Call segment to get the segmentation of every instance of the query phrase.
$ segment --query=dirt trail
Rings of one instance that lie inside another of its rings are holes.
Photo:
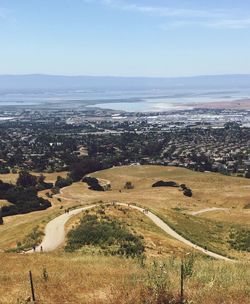
[[[99,205],[97,204],[92,205],[76,209],[68,212],[57,217],[48,223],[45,229],[45,236],[42,242],[35,250],[39,252],[42,245],[43,251],[47,252],[52,251],[59,247],[64,241],[65,237],[65,225],[68,220],[73,216],[78,214],[85,210],[93,208]],[[170,227],[157,216],[151,212],[147,211],[140,207],[132,205],[129,207],[144,213],[144,215],[151,219],[155,224],[168,234],[174,238],[187,245],[213,258],[228,261],[234,261],[223,256],[207,250],[195,244],[181,236]],[[128,206],[127,204],[121,203],[116,203],[117,205]]]
[[[208,212],[215,211],[226,211],[230,210],[227,208],[223,208],[214,207],[210,208],[206,208],[198,211],[191,212],[190,214],[195,216],[196,215],[197,215]]]

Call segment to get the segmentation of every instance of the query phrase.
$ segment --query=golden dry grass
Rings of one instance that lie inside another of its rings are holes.
[[[250,227],[250,210],[244,210],[246,209],[239,210],[229,209],[231,210],[223,211],[216,211],[200,214],[199,217],[206,219],[206,218],[211,219],[213,219],[219,221],[223,220],[225,222],[243,225],[244,226]]]
[[[61,205],[65,208],[76,205],[85,205],[97,202],[101,200],[107,202],[117,201],[127,203],[137,203],[151,209],[155,212],[179,232],[189,239],[196,243],[221,254],[233,256],[240,258],[249,258],[249,254],[244,255],[233,250],[228,251],[229,247],[227,240],[230,228],[232,224],[243,226],[249,226],[250,220],[249,210],[241,208],[248,202],[248,189],[250,181],[246,179],[224,176],[212,173],[199,173],[184,169],[178,168],[155,166],[125,166],[97,172],[92,175],[102,180],[110,180],[112,187],[112,191],[100,192],[89,190],[85,183],[76,183],[69,187],[64,188],[61,194],[51,200],[54,206],[46,210],[25,215],[14,216],[5,218],[5,225],[0,227],[0,249],[4,249],[15,246],[17,241],[19,241],[32,230],[33,227],[39,225],[43,228],[49,220],[63,211],[59,209]],[[156,181],[161,179],[174,181],[185,184],[193,190],[193,198],[186,197],[176,188],[165,187],[159,188],[152,188],[152,184]],[[187,214],[192,211],[214,206],[231,208],[229,212],[219,212],[220,216],[216,217],[214,212],[210,212],[195,217]],[[136,187],[132,190],[125,190],[124,186],[127,181],[131,181]],[[175,243],[171,251],[175,254],[182,245],[179,242],[171,240]],[[232,202],[232,198],[238,196],[240,200]],[[230,190],[232,196],[228,201],[228,194]],[[40,195],[45,196],[46,191],[42,191]],[[62,202],[57,201],[60,196]],[[50,178],[55,178],[55,173]],[[166,240],[170,240],[165,234]]]
[[[52,218],[61,213],[60,206],[68,207],[80,204],[84,205],[99,201],[108,202],[116,201],[128,203],[137,203],[148,207],[170,222],[172,226],[183,230],[186,235],[201,242],[208,241],[210,245],[222,251],[226,251],[226,233],[232,224],[243,226],[249,226],[249,210],[242,209],[249,200],[250,181],[246,179],[228,177],[211,173],[198,173],[183,169],[151,166],[113,168],[92,174],[101,179],[111,181],[112,191],[104,192],[90,191],[84,183],[77,183],[64,189],[61,195],[62,203],[55,196],[52,200],[53,207],[44,211],[4,218],[5,224],[0,227],[0,249],[12,246],[39,224],[42,228]],[[177,297],[179,288],[179,261],[173,258],[182,256],[189,250],[186,246],[166,235],[142,214],[134,210],[125,214],[121,211],[110,209],[110,214],[127,222],[133,230],[145,237],[147,261],[144,269],[138,261],[114,257],[108,257],[75,253],[67,254],[63,252],[62,248],[51,254],[42,254],[26,255],[0,253],[1,266],[0,271],[0,304],[6,304],[17,303],[27,298],[30,294],[28,278],[28,272],[31,268],[33,272],[38,303],[47,304],[75,303],[100,304],[104,303],[117,304],[127,304],[156,303],[149,302],[151,295],[147,297],[147,302],[143,301],[148,293],[148,279],[147,273],[152,271],[152,259],[163,260],[168,264],[166,274],[169,281],[169,293]],[[199,304],[213,304],[217,303],[232,304],[238,303],[248,304],[250,295],[250,269],[249,264],[237,263],[228,263],[201,258],[199,254],[195,263],[193,276],[185,282],[185,291],[190,303]],[[194,194],[192,198],[185,197],[177,188],[152,188],[152,183],[161,179],[175,181],[179,183],[184,183],[192,189]],[[192,211],[214,206],[231,208],[229,212],[209,212],[196,217],[187,214]],[[126,181],[131,181],[136,187],[132,190],[123,190]],[[77,223],[80,217],[74,217],[67,225],[68,230]],[[234,255],[243,259],[249,259],[249,254],[242,255],[231,251],[229,255]],[[43,278],[43,267],[45,267],[50,279],[46,283]],[[46,191],[42,191],[39,195],[44,196]]]
[[[17,299],[24,300],[30,295],[30,290],[28,278],[28,271],[33,270],[34,281],[37,297],[40,303],[105,303],[113,286],[117,286],[118,282],[125,287],[129,283],[133,276],[139,273],[138,266],[134,263],[128,260],[121,260],[118,258],[110,258],[87,256],[81,256],[73,254],[53,255],[38,255],[24,255],[0,254],[1,261],[5,261],[4,265],[1,267],[0,274],[1,283],[0,288],[0,303],[5,304],[18,303]],[[45,267],[49,275],[49,279],[47,283],[43,281],[43,268]]]
[[[31,295],[28,277],[28,272],[32,269],[37,303],[48,304],[64,304],[69,303],[82,304],[127,304],[156,303],[150,302],[152,290],[147,289],[147,286],[155,287],[156,292],[160,279],[157,272],[153,275],[152,259],[148,261],[143,269],[136,260],[126,259],[115,257],[94,256],[75,254],[37,254],[31,255],[0,254],[0,260],[3,261],[0,271],[0,304],[17,304]],[[194,263],[193,276],[185,281],[185,294],[190,303],[199,304],[215,304],[219,303],[228,304],[248,304],[250,293],[250,270],[249,265],[228,263],[216,261],[197,259]],[[179,275],[180,261],[166,258],[163,276],[167,281],[168,294],[178,297],[180,279]],[[43,271],[44,267],[48,274],[48,281],[43,280]],[[152,275],[148,280],[148,273]]]
[[[192,206],[192,209],[196,210],[203,207],[215,206],[241,208],[247,203],[249,203],[250,180],[241,178],[225,176],[215,173],[201,173],[179,168],[156,166],[125,166],[97,172],[94,176],[109,180],[111,181],[112,188],[115,190],[121,189],[127,180],[131,180],[135,185],[135,194],[137,194],[137,190],[143,190],[143,196],[147,198],[156,199],[159,203],[157,204],[163,203],[166,207],[166,199],[169,206],[175,206],[178,202],[182,207]],[[192,189],[193,193],[192,199],[186,198],[180,193],[177,192],[176,189],[166,188],[151,189],[152,183],[160,179],[173,180],[180,184],[185,184]]]
[[[89,190],[86,184],[80,182],[64,189],[62,196],[71,199],[75,199],[79,203],[86,204],[95,202],[101,200],[108,202],[117,201],[127,203],[137,203],[147,207],[154,211],[179,232],[189,239],[198,244],[211,250],[222,254],[240,258],[247,256],[249,259],[249,254],[245,255],[233,250],[229,250],[229,246],[227,242],[230,229],[232,225],[249,227],[250,223],[250,215],[249,210],[243,208],[249,201],[249,194],[250,180],[211,173],[200,173],[180,168],[153,166],[125,166],[97,172],[92,175],[102,180],[110,180],[113,191],[101,192]],[[152,188],[153,183],[161,179],[166,180],[170,180],[180,183],[184,183],[193,190],[193,198],[185,197],[178,188],[163,187],[159,188]],[[209,212],[203,215],[195,216],[188,215],[191,211],[204,209],[210,207],[223,207],[229,208],[229,212],[220,212],[220,217],[216,218],[213,217],[213,212]],[[134,184],[135,188],[131,190],[125,190],[124,186],[127,181],[130,181]]]
[[[122,202],[130,202],[128,201],[138,202],[143,205],[156,208],[159,210],[174,208],[181,208],[190,211],[194,211],[209,207],[223,207],[243,210],[242,209],[249,201],[250,180],[241,178],[231,177],[221,175],[213,173],[201,173],[179,168],[156,166],[127,166],[123,167],[118,167],[107,170],[100,171],[92,175],[101,179],[108,180],[111,182],[112,190],[104,193],[102,192],[89,191],[84,183],[76,183],[70,187],[64,189],[63,193],[65,197],[71,198],[73,195],[74,199],[88,202],[100,199],[105,200],[118,200]],[[175,188],[153,188],[151,187],[154,182],[161,179],[170,180],[185,184],[192,189],[194,197],[190,198],[183,196],[182,192]],[[123,188],[126,181],[130,181],[135,185],[135,189],[131,190],[124,190]]]

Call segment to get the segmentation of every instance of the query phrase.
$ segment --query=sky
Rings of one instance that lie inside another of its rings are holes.
[[[0,0],[0,74],[36,74],[89,75],[134,76],[163,77],[224,74],[250,74],[250,1],[245,0],[138,0],[7,0]]]

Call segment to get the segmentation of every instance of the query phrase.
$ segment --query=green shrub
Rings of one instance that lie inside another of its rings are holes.
[[[99,246],[102,250],[107,250],[110,255],[118,255],[126,257],[132,257],[132,258],[142,255],[145,249],[141,237],[133,234],[124,227],[120,222],[116,220],[106,216],[99,212],[96,213],[100,216],[95,215],[87,214],[81,219],[79,226],[72,230],[68,234],[68,240],[67,244],[65,248],[66,251],[73,251],[81,249],[84,245]]]
[[[237,229],[233,229],[230,231],[229,238],[228,243],[229,243],[231,248],[240,251],[245,251],[250,252],[250,231],[246,229],[236,230]]]
[[[56,181],[55,183],[55,187],[57,188],[61,188],[66,187],[71,185],[73,181],[72,180],[72,179],[68,177],[66,178],[64,178],[60,176],[58,176]]]
[[[26,235],[22,241],[17,241],[16,246],[16,248],[13,248],[6,251],[9,252],[20,252],[24,250],[26,250],[25,251],[33,248],[34,247],[38,246],[41,242],[44,235],[43,231],[41,230],[40,230],[39,226],[37,226],[33,228],[31,232]]]

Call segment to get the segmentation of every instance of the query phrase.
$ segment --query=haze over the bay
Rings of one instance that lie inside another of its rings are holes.
[[[250,74],[240,75],[214,75],[190,77],[121,77],[99,76],[75,76],[53,75],[44,75],[38,74],[34,75],[30,74],[31,75],[0,75],[0,90],[22,90],[45,89],[118,89],[122,90],[131,89],[144,89],[142,90],[153,89],[214,89],[218,88],[230,90],[240,88],[248,88],[250,81]]]
[[[73,76],[31,75],[2,75],[0,78],[0,106],[13,106],[18,107],[42,105],[47,107],[63,105],[65,107],[94,107],[117,110],[142,112],[149,111],[164,111],[191,108],[195,105],[199,105],[216,102],[227,103],[238,101],[246,101],[250,99],[250,75],[224,75],[172,78],[121,77],[113,77]]]

